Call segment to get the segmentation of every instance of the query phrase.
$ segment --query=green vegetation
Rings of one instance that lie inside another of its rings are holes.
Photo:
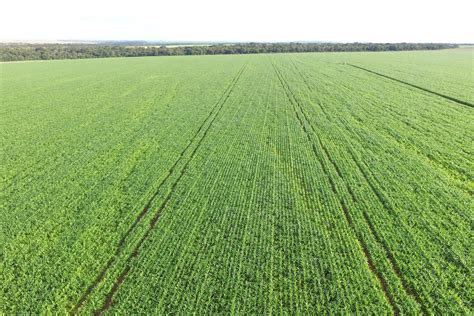
[[[344,52],[367,51],[438,50],[459,47],[455,44],[413,43],[255,43],[213,44],[205,45],[201,44],[179,45],[157,45],[145,42],[101,42],[94,44],[41,44],[11,43],[0,44],[0,61],[44,60],[59,59],[70,59],[116,57],[163,56],[190,55],[246,54],[305,52]]]
[[[474,308],[472,231],[474,182],[473,139],[473,103],[472,49],[423,52],[290,54],[99,59],[1,64],[1,144],[2,148],[0,234],[0,313],[199,313],[249,313],[471,314]]]

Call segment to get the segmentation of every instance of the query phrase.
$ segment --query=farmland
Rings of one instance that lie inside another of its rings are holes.
[[[35,313],[135,313],[219,313],[254,314],[271,313],[470,314],[474,309],[472,225],[474,182],[474,93],[473,48],[427,52],[329,53],[122,58],[50,61],[0,64],[0,126],[2,151],[0,233],[0,314]]]

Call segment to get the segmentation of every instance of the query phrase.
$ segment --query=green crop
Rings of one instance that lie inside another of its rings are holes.
[[[470,314],[474,306],[472,233],[474,180],[473,141],[473,104],[472,49],[461,49],[431,52],[287,54],[91,59],[1,64],[1,144],[2,148],[0,238],[0,313],[117,313],[122,314],[207,313],[402,314]]]

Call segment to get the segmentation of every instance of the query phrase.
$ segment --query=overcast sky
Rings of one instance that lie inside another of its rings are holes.
[[[127,0],[84,0],[78,1],[56,0],[6,0],[1,4],[0,23],[0,40],[51,40],[64,39],[87,40],[153,40],[176,41],[296,41],[385,42],[474,42],[474,30],[472,15],[474,10],[473,0],[424,1],[410,0],[352,0],[329,0],[325,1],[311,0],[268,1],[248,0],[217,1],[211,0]]]

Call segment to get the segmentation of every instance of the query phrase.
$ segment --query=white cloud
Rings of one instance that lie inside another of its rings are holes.
[[[472,7],[469,0],[433,1],[400,0],[396,1],[381,1],[369,0],[347,1],[340,0],[324,1],[311,0],[271,1],[244,0],[230,1],[200,0],[148,1],[86,0],[75,2],[55,0],[36,1],[32,0],[10,1],[3,3],[0,19],[0,39],[92,39],[130,40],[231,41],[286,41],[309,40],[336,41],[411,42],[474,42],[471,19]]]

